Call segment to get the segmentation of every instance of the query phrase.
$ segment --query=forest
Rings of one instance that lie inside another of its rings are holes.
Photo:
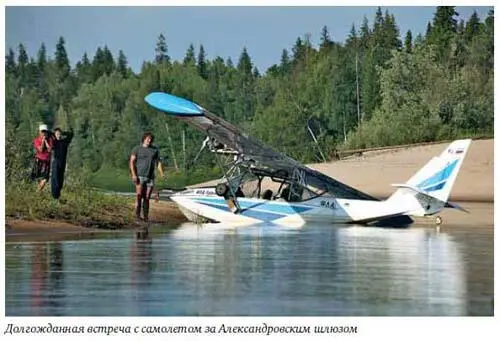
[[[40,123],[74,130],[75,135],[69,150],[67,169],[69,178],[88,179],[90,186],[112,189],[132,189],[128,173],[128,162],[131,149],[138,144],[144,131],[151,131],[167,165],[167,183],[179,186],[220,176],[215,160],[207,152],[192,166],[191,162],[201,146],[204,136],[185,124],[152,109],[143,100],[151,91],[162,91],[189,99],[229,121],[277,150],[305,163],[322,161],[318,149],[308,130],[308,121],[327,160],[332,160],[337,150],[444,140],[460,137],[493,136],[494,104],[494,11],[490,11],[483,21],[475,12],[465,20],[459,20],[455,7],[437,7],[432,20],[420,34],[400,32],[394,14],[378,8],[370,26],[366,16],[360,28],[352,25],[349,36],[342,42],[332,41],[326,24],[320,32],[320,44],[313,46],[310,33],[296,38],[291,51],[284,48],[275,65],[260,71],[252,63],[251,52],[243,45],[238,61],[219,56],[209,61],[203,46],[188,45],[184,60],[171,60],[168,48],[168,32],[159,34],[154,51],[155,59],[143,62],[139,73],[133,72],[122,50],[115,57],[106,45],[87,52],[76,63],[68,59],[63,35],[56,43],[54,56],[50,55],[44,42],[37,51],[27,51],[21,41],[16,50],[9,49],[6,59],[6,110],[5,119],[7,192],[28,177],[34,154],[32,143]]]

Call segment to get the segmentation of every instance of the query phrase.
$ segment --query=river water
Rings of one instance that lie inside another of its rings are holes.
[[[116,315],[153,316],[178,315],[320,315],[421,316],[493,315],[493,228],[452,227],[439,231],[434,228],[418,227],[403,229],[348,226],[307,226],[297,229],[287,229],[270,226],[258,226],[243,228],[228,228],[218,225],[201,226],[186,224],[172,230],[155,229],[146,235],[130,231],[115,235],[96,238],[53,242],[6,243],[5,306],[7,316],[24,315],[64,316],[87,315],[97,316]]]

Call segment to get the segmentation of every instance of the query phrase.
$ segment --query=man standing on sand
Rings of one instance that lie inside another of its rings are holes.
[[[45,124],[41,124],[39,127],[39,136],[35,138],[33,142],[36,154],[35,155],[35,160],[31,176],[31,179],[34,181],[40,179],[37,189],[37,191],[42,191],[49,179],[50,173],[50,157],[52,149],[53,143],[52,139],[49,133],[48,126]]]
[[[52,195],[55,200],[59,199],[64,182],[64,175],[65,171],[68,148],[70,143],[73,137],[73,132],[71,128],[68,132],[64,132],[64,134],[60,128],[55,128],[54,132],[52,160],[51,185]]]
[[[158,148],[154,147],[152,144],[154,137],[149,131],[142,136],[141,145],[137,146],[132,150],[129,165],[133,183],[136,187],[136,195],[135,206],[136,220],[141,221],[141,206],[143,210],[143,220],[147,223],[149,215],[149,201],[154,187],[155,169],[157,166],[161,176],[164,177],[163,168],[161,162]]]

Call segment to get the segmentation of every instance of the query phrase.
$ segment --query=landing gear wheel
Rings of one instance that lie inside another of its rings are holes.
[[[436,225],[441,225],[442,221],[442,218],[439,216],[437,216],[436,219]]]

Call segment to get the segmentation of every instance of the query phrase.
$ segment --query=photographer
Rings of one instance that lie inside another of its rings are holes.
[[[42,191],[49,179],[50,173],[50,157],[52,149],[53,143],[50,133],[46,124],[41,124],[39,127],[39,136],[35,138],[33,142],[35,150],[35,159],[31,177],[33,181],[40,179],[37,189],[37,191]]]

